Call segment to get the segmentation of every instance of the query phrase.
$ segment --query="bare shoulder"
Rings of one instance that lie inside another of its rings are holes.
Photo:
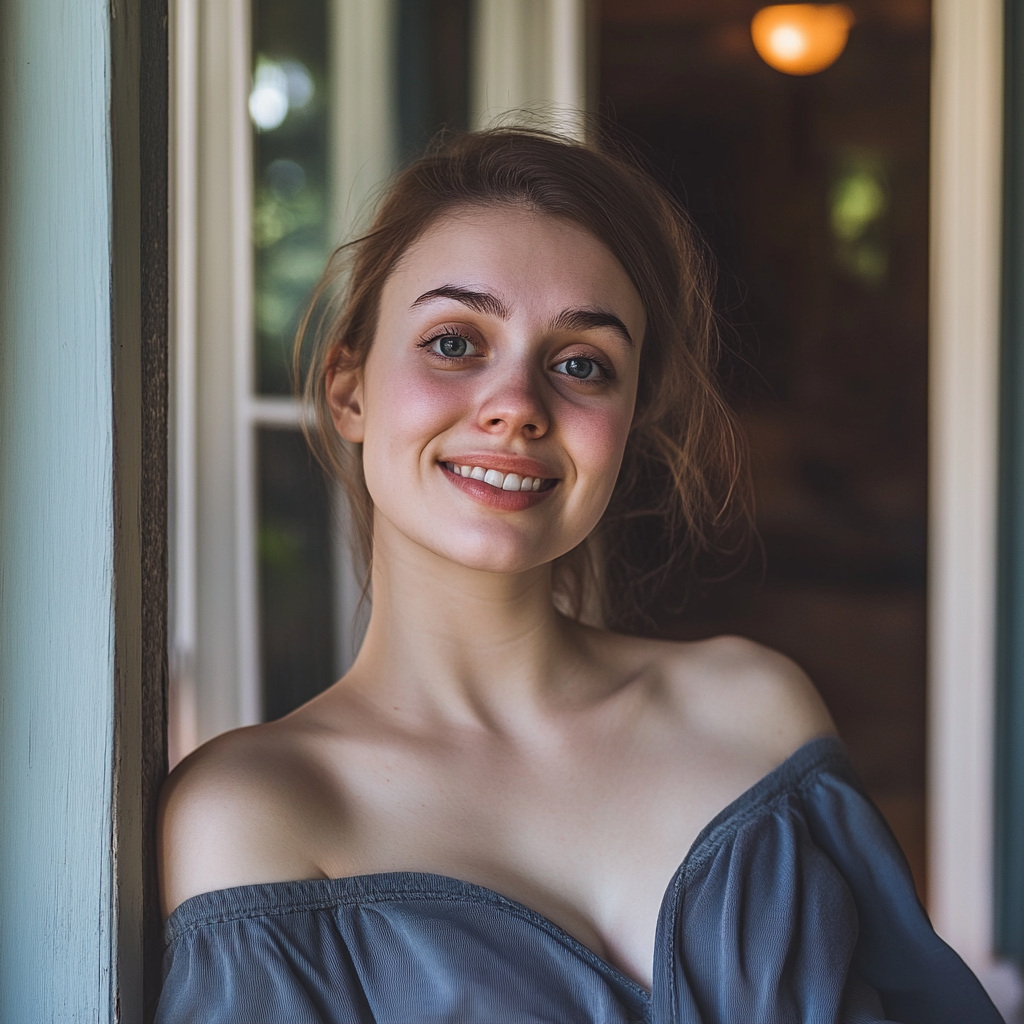
[[[212,739],[184,760],[168,778],[161,795],[159,821],[161,897],[165,915],[193,895],[239,885],[317,877],[319,873],[310,853],[309,821],[315,821],[319,787],[315,768],[287,730],[273,724],[236,730]]]
[[[701,666],[706,666],[707,685],[696,689],[703,706],[713,722],[741,742],[760,745],[772,759],[780,761],[811,739],[836,733],[834,723],[820,695],[808,676],[796,662],[781,653],[741,637],[723,636],[697,644],[689,655]]]
[[[711,639],[684,643],[648,642],[675,703],[682,709],[689,722],[729,747],[763,764],[777,765],[810,739],[835,734],[835,725],[819,693],[805,672],[791,658],[750,640],[736,636],[720,636]]]

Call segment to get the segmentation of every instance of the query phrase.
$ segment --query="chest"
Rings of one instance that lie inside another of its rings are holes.
[[[337,828],[325,830],[321,859],[325,874],[335,877],[384,871],[419,871],[448,876],[495,890],[535,910],[646,987],[650,987],[657,921],[666,886],[705,824],[754,780],[727,757],[695,741],[674,751],[617,744],[581,749],[520,751],[498,745],[429,751],[392,750],[385,756],[364,757],[347,769]]]

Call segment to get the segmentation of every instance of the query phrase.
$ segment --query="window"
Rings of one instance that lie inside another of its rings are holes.
[[[365,615],[345,536],[344,503],[309,456],[301,436],[302,407],[292,395],[289,360],[296,324],[330,251],[363,224],[381,183],[443,125],[461,128],[485,123],[511,108],[537,108],[571,127],[585,101],[584,65],[585,15],[583,0],[230,0],[221,5],[181,0],[175,4],[174,167],[175,179],[172,584],[171,763],[217,732],[284,714],[343,674],[357,650]]]

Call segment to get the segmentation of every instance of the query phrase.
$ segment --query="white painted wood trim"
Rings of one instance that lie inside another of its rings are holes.
[[[168,722],[169,763],[173,766],[198,744],[198,729],[195,669],[197,637],[197,392],[197,363],[198,155],[199,133],[198,81],[199,28],[197,0],[172,0],[170,44],[170,205],[171,243],[170,318],[171,392],[170,401],[171,445],[170,474],[171,504],[169,556],[171,581]]]
[[[529,111],[540,120],[574,135],[583,128],[579,112],[586,107],[586,0],[477,0],[471,53],[470,125],[479,128],[500,120],[511,111]]]
[[[995,632],[1002,126],[1003,0],[934,0],[933,13],[931,228],[930,456],[928,792],[929,907],[936,929],[983,978],[992,961]]]
[[[331,113],[329,143],[333,242],[337,244],[349,241],[367,227],[378,191],[395,169],[397,149],[397,106],[394,44],[397,9],[394,0],[331,0],[329,7]],[[334,669],[339,678],[351,667],[365,631],[369,603],[360,604],[361,586],[354,568],[347,503],[339,484],[330,489],[334,619]],[[289,415],[298,426],[303,411],[295,401],[287,414],[282,406],[272,411],[262,398],[260,416]]]
[[[331,115],[329,141],[329,159],[332,199],[332,233],[336,245],[348,240],[366,224],[375,194],[394,170],[396,151],[396,110],[394,57],[392,51],[396,13],[394,0],[331,0],[329,7]]]
[[[252,131],[248,111],[248,99],[251,83],[250,0],[230,0],[231,16],[229,43],[231,106],[231,171],[232,187],[234,400],[236,421],[235,438],[236,643],[237,647],[239,725],[257,724],[262,718],[258,632],[257,501],[255,427],[248,413],[255,380],[254,325],[254,279],[252,241]]]
[[[313,409],[304,409],[303,403],[294,398],[283,396],[251,396],[245,404],[246,418],[253,427],[264,426],[293,428],[297,429],[301,427],[304,416],[309,424],[314,422]]]
[[[196,557],[196,648],[195,666],[198,742],[259,718],[258,652],[255,647],[258,596],[255,591],[255,482],[252,478],[253,439],[247,409],[252,370],[251,140],[247,106],[250,74],[249,0],[197,0],[198,30],[196,269]]]
[[[586,71],[586,5],[584,0],[551,0],[551,92],[555,124],[567,134],[582,135],[584,128],[582,114],[587,106]]]

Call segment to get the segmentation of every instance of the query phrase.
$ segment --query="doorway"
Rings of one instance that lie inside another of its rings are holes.
[[[930,4],[925,0],[879,3],[849,1],[856,18],[844,55],[825,72],[800,78],[775,71],[757,57],[749,21],[761,4],[747,0],[604,0],[600,10],[598,92],[601,111],[687,208],[717,262],[725,386],[749,438],[757,500],[756,519],[761,548],[741,567],[712,567],[703,583],[686,594],[666,592],[658,631],[683,639],[733,631],[781,650],[803,666],[822,692],[862,779],[907,852],[921,896],[925,890],[925,772],[929,99],[930,77]]]

